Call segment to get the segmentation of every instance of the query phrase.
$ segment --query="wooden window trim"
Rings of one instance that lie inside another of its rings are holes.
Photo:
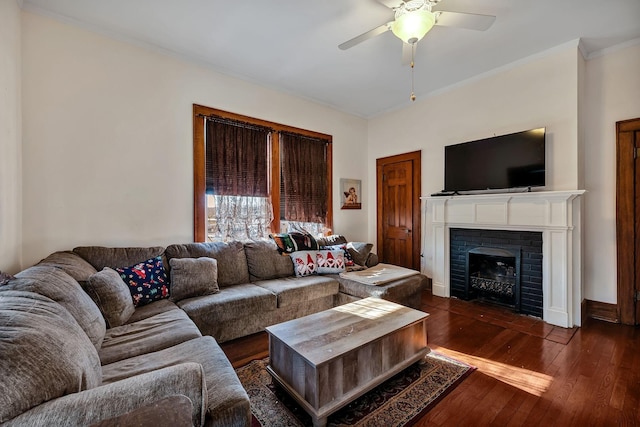
[[[206,242],[206,205],[205,154],[205,116],[215,115],[225,118],[242,121],[274,129],[271,141],[271,155],[269,167],[271,173],[269,185],[274,217],[270,227],[273,232],[280,232],[280,172],[279,163],[274,159],[279,159],[279,138],[278,131],[291,132],[315,138],[328,140],[327,154],[328,164],[327,169],[328,207],[326,227],[333,229],[332,200],[332,136],[325,134],[285,125],[204,106],[193,104],[193,144],[194,196],[193,229],[195,242]]]

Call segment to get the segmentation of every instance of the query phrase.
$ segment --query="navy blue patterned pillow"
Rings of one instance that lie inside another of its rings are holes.
[[[128,286],[135,306],[140,306],[165,298],[169,298],[169,285],[166,272],[162,261],[162,257],[158,256],[126,268],[115,268],[122,279]]]

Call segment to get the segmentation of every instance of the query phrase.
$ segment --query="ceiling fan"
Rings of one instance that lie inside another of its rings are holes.
[[[346,50],[383,33],[390,31],[403,41],[403,64],[408,64],[413,55],[414,45],[435,25],[463,28],[481,31],[487,30],[495,20],[495,16],[448,11],[439,9],[438,4],[442,0],[376,0],[380,3],[395,11],[394,20],[381,25],[343,43],[338,46],[341,50]]]

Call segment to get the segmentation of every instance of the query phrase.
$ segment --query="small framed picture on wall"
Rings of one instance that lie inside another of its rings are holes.
[[[361,195],[361,180],[340,178],[340,193],[342,201],[341,209],[361,209],[362,204]]]

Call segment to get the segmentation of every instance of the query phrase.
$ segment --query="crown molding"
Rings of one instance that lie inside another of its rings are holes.
[[[608,54],[616,52],[620,50],[640,44],[640,38],[636,38],[625,42],[596,51],[592,52],[585,57],[588,60],[608,55]]]

